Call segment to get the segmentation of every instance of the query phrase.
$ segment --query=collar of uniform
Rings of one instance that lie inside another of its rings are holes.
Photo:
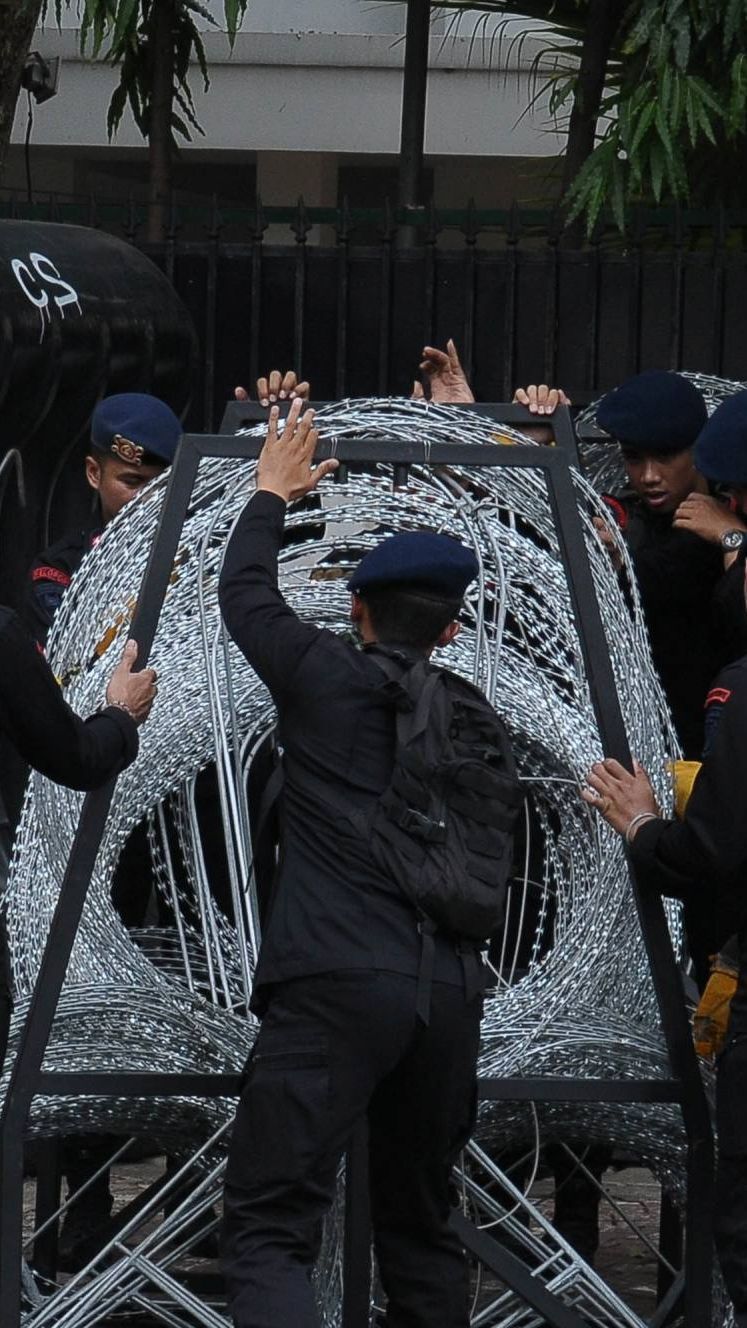
[[[364,652],[378,648],[390,654],[403,657],[407,663],[413,664],[427,657],[427,651],[419,650],[408,644],[388,640],[368,643],[363,646]]]

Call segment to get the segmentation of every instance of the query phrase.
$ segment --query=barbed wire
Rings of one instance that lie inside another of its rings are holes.
[[[531,468],[412,468],[406,488],[393,489],[391,471],[377,466],[321,488],[317,504],[291,508],[278,572],[281,591],[298,614],[338,634],[348,629],[347,574],[367,550],[395,530],[427,528],[452,533],[475,550],[481,573],[466,598],[460,635],[439,660],[483,688],[508,726],[527,796],[530,841],[510,893],[507,938],[497,954],[498,987],[486,1003],[480,1055],[481,1075],[664,1077],[668,1064],[621,841],[579,798],[585,773],[602,752],[544,476]],[[86,1071],[237,1072],[257,1031],[247,1009],[260,934],[245,782],[259,739],[274,719],[268,692],[224,632],[216,593],[225,544],[253,488],[254,462],[207,458],[200,467],[151,653],[160,691],[135,764],[120,776],[45,1059],[45,1068]],[[49,643],[49,655],[70,703],[82,714],[97,708],[127,635],[163,501],[167,480],[160,477],[132,501],[85,559],[63,601]],[[663,696],[651,665],[645,628],[626,548],[615,534],[622,571],[617,574],[592,525],[606,510],[587,478],[573,476],[586,547],[631,749],[650,772],[661,807],[673,805],[667,763],[678,751]],[[5,896],[16,1000],[8,1067],[28,1006],[80,811],[81,797],[33,774],[28,788]],[[229,1100],[89,1098],[34,1100],[32,1133],[150,1133],[195,1148],[229,1119],[235,1105]],[[472,412],[412,401],[344,401],[317,413],[322,437],[512,444],[527,439]],[[537,1116],[560,1139],[592,1138],[632,1148],[678,1194],[684,1176],[684,1134],[676,1107],[628,1105],[541,1107]],[[110,902],[114,872],[129,835],[145,820],[158,890],[173,913],[168,926],[128,934]],[[204,769],[214,770],[231,894],[230,910],[219,909],[205,864],[194,780]],[[486,1149],[534,1136],[535,1123],[526,1104],[483,1105],[476,1139]],[[328,1325],[339,1317],[339,1242],[330,1241],[317,1285]],[[589,1270],[571,1258],[568,1284],[575,1297]],[[596,1282],[587,1317],[606,1323]],[[680,919],[675,905],[667,912],[675,946],[680,946]]]

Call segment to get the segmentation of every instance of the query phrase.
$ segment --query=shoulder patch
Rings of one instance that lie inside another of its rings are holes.
[[[725,704],[732,697],[732,690],[722,687],[715,687],[709,691],[706,698],[705,709],[714,704]]]
[[[31,578],[32,582],[43,581],[52,581],[64,587],[70,586],[71,578],[70,574],[66,573],[59,569],[51,566],[40,566],[33,569],[31,573]]]
[[[623,502],[616,498],[610,495],[605,494],[601,496],[603,501],[612,514],[620,530],[624,532],[628,526],[629,520],[629,514]]]

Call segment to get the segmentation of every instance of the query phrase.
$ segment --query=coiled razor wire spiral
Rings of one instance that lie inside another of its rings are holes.
[[[391,471],[379,467],[321,487],[318,509],[292,508],[286,522],[292,536],[280,555],[280,589],[299,614],[339,633],[348,627],[347,573],[366,551],[394,530],[427,528],[452,533],[475,550],[481,571],[466,599],[461,634],[440,660],[482,686],[508,725],[525,788],[532,839],[509,896],[506,938],[495,958],[500,982],[485,1006],[479,1073],[493,1076],[662,1077],[669,1069],[620,840],[578,797],[585,772],[601,750],[543,474],[526,468],[433,469],[413,466],[407,488],[392,490]],[[120,776],[45,1059],[45,1068],[86,1071],[237,1072],[257,1031],[247,1008],[259,938],[246,787],[251,760],[274,715],[268,694],[222,628],[216,596],[226,539],[252,491],[255,463],[208,459],[201,463],[151,654],[160,690],[134,765]],[[167,484],[159,477],[108,527],[67,591],[49,643],[49,655],[70,703],[82,714],[96,709],[125,640]],[[650,771],[661,807],[672,807],[667,762],[677,749],[655,674],[626,550],[619,541],[627,598],[592,525],[605,510],[588,480],[573,475],[584,535],[631,749]],[[17,997],[8,1066],[25,1016],[81,807],[81,796],[31,775],[5,900]],[[596,1139],[630,1149],[678,1196],[684,1181],[684,1138],[679,1108],[662,1105],[542,1105],[484,1103],[475,1141],[483,1156],[534,1137],[540,1124],[568,1142]],[[196,1194],[217,1193],[233,1100],[90,1098],[34,1100],[30,1129],[37,1135],[90,1131],[155,1135],[179,1151],[200,1181]],[[503,443],[527,442],[520,434],[464,411],[414,401],[347,401],[317,412],[322,437]],[[116,1278],[111,1273],[111,1253],[82,1286],[76,1281],[28,1309],[28,1324],[84,1326],[128,1299],[147,1302],[145,1264],[119,1244]],[[109,899],[114,869],[130,832],[146,820],[157,886],[174,915],[167,928],[137,937],[125,930]],[[545,1223],[562,1294],[593,1323],[639,1322]],[[212,898],[194,787],[198,774],[214,766],[231,897],[230,920]],[[319,1299],[327,1326],[339,1323],[339,1241],[332,1232],[319,1271]],[[159,1229],[161,1282],[182,1236],[168,1217]],[[224,1320],[206,1307],[198,1321],[212,1326]],[[680,938],[677,911],[669,910],[674,945]]]

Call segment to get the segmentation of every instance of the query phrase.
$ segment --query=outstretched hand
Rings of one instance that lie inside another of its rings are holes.
[[[420,368],[430,389],[430,399],[435,403],[443,404],[460,403],[474,403],[475,399],[460,360],[454,341],[449,338],[445,351],[429,346],[424,347]],[[421,391],[412,395],[423,397]]]
[[[270,412],[268,434],[258,461],[257,476],[257,489],[275,493],[286,502],[295,500],[314,490],[323,478],[337,469],[339,462],[333,458],[323,461],[312,470],[313,459],[319,435],[314,425],[314,411],[308,408],[302,416],[303,401],[295,398],[289,410],[282,433],[278,435],[279,407],[273,406]]]

